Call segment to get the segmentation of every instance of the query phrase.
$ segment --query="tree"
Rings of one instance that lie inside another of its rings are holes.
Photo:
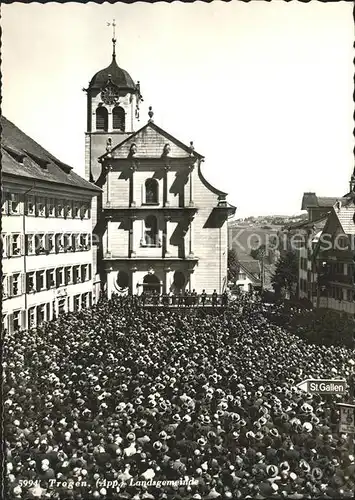
[[[294,295],[296,291],[298,280],[298,260],[297,255],[295,251],[289,250],[284,253],[280,258],[276,266],[275,272],[273,276],[271,282],[276,294],[280,295],[284,295],[286,294],[290,296]]]
[[[228,281],[230,281],[234,282],[237,280],[239,273],[240,267],[238,259],[236,250],[234,249],[229,249],[228,252]]]

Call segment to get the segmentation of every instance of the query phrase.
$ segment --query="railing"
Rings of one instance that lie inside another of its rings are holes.
[[[135,296],[130,296],[130,299],[135,301],[137,305],[145,307],[210,307],[226,307],[230,300],[228,296],[224,294],[206,294],[205,296],[199,295],[176,295],[143,294]],[[127,297],[120,297],[122,302],[123,303]]]

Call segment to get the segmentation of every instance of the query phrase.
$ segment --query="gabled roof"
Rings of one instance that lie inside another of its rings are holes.
[[[130,148],[133,143],[137,144],[137,152],[134,157],[138,159],[141,158],[160,158],[163,154],[165,144],[169,144],[171,149],[169,154],[169,158],[188,158],[191,154],[196,158],[201,159],[204,157],[189,147],[152,122],[149,122],[136,132],[132,134],[119,144],[113,147],[111,152],[107,152],[99,157],[99,160],[103,160],[107,158],[127,158],[130,153]]]
[[[259,261],[254,259],[255,260],[251,261],[239,262],[240,266],[240,267],[246,274],[254,283],[259,283],[260,281],[260,263]]]
[[[345,205],[340,205],[340,208],[334,208],[334,212],[344,233],[347,235],[355,235],[355,205],[353,201]]]
[[[11,176],[29,178],[40,181],[59,184],[95,192],[101,192],[101,189],[87,181],[74,172],[70,166],[62,162],[52,155],[36,142],[17,127],[13,123],[2,116],[1,121],[2,135],[1,139],[2,165],[2,174]]]
[[[297,221],[299,222],[292,223],[285,227],[287,230],[302,229],[311,229],[318,224],[325,223],[328,217],[329,217],[330,211],[328,213],[321,217],[313,220]]]
[[[310,208],[332,208],[337,201],[343,199],[343,196],[337,197],[321,197],[317,196],[314,192],[306,192],[303,196],[301,210],[307,210]]]

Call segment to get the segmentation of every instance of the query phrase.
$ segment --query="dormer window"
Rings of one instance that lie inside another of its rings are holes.
[[[98,107],[96,111],[96,130],[99,131],[108,131],[108,112],[106,108],[104,107]]]
[[[113,109],[112,113],[113,123],[113,128],[114,130],[118,130],[125,131],[125,112],[123,108],[119,106],[117,106]]]

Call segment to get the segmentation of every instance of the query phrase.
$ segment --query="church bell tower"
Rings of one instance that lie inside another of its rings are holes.
[[[115,21],[112,22],[113,34],[112,42],[113,46],[112,61],[108,67],[97,72],[90,81],[88,88],[83,89],[87,94],[87,128],[85,142],[85,178],[92,182],[96,182],[101,172],[101,166],[97,158],[130,136],[136,130],[139,119],[139,106],[142,99],[139,82],[135,83],[128,72],[118,66],[116,59],[116,50]]]

